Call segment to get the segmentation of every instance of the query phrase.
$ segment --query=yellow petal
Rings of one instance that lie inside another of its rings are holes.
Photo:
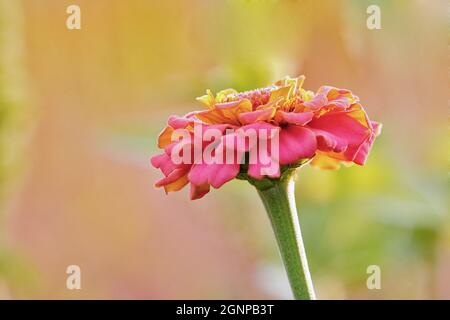
[[[235,124],[239,124],[238,115],[242,112],[247,112],[252,111],[252,104],[250,100],[246,99],[243,99],[238,102],[230,107],[222,108],[217,107],[215,110],[217,110],[222,113],[223,116],[227,119],[227,123]]]
[[[252,103],[247,99],[243,99],[240,103],[237,109],[238,112],[248,112],[252,111]]]
[[[227,100],[238,93],[236,90],[235,90],[231,88],[223,90],[222,90],[216,94],[216,101],[217,103],[229,101]]]
[[[271,92],[270,99],[269,97],[269,102],[272,102],[280,98],[287,98],[291,89],[291,88],[290,84],[289,86],[284,86],[277,89]]]
[[[296,78],[290,78],[286,80],[286,83],[291,86],[290,93],[289,91],[288,97],[294,97],[299,91],[299,90],[302,86],[305,79],[305,78],[303,75]]]
[[[301,89],[301,95],[304,102],[305,100],[305,102],[309,101],[313,99],[315,95],[313,91],[307,90],[305,90],[301,88],[300,91]]]
[[[212,109],[214,105],[215,101],[214,95],[212,94],[211,90],[208,89],[206,92],[207,92],[207,94],[200,97],[197,97],[196,100],[201,102],[204,105],[210,109]]]

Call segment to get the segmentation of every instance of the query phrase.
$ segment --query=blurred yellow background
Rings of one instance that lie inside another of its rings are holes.
[[[395,1],[271,0],[235,1],[67,0],[0,0],[0,298],[46,298],[161,299],[190,298],[229,299],[290,298],[289,288],[266,215],[254,189],[247,182],[233,181],[197,201],[190,201],[186,190],[167,196],[152,185],[161,175],[148,164],[149,157],[157,152],[155,139],[170,114],[184,114],[199,107],[194,99],[208,89],[232,88],[246,90],[266,85],[286,75],[306,75],[305,87],[313,91],[324,84],[351,89],[361,100],[371,118],[385,125],[365,167],[344,168],[339,171],[300,170],[297,181],[297,196],[301,222],[313,278],[319,299],[339,299],[450,298],[450,232],[448,209],[448,93],[448,1],[400,0]],[[66,267],[73,264],[81,266],[82,290],[66,289]],[[382,290],[367,290],[367,266],[379,264],[382,274]],[[81,7],[81,30],[66,29],[67,7],[73,3]],[[380,5],[382,30],[369,30],[366,26],[368,5]]]

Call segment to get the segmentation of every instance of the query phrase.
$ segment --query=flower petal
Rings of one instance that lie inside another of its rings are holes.
[[[200,120],[208,124],[227,123],[228,123],[228,120],[219,109],[210,109],[212,110],[207,110],[196,113],[195,117]]]
[[[175,129],[183,129],[190,125],[194,122],[192,118],[181,117],[179,116],[173,115],[169,117],[168,122],[169,126]]]
[[[215,188],[220,188],[224,184],[229,181],[233,179],[238,175],[240,168],[240,164],[236,163],[231,164],[215,164],[210,167],[209,181],[211,185]]]
[[[255,179],[260,180],[267,176],[267,177],[274,178],[279,178],[280,176],[280,169],[279,160],[273,158],[269,160],[268,159],[264,161],[264,163],[265,163],[270,160],[270,164],[263,164],[263,162],[259,157],[258,158],[258,162],[253,164],[251,162],[248,166],[248,169],[247,174],[251,177]]]
[[[211,90],[208,89],[206,92],[206,95],[200,96],[202,97],[197,97],[196,100],[200,102],[209,109],[212,109],[215,101],[215,98],[211,91]]]
[[[172,134],[174,130],[172,127],[168,126],[163,129],[163,131],[159,134],[158,139],[158,148],[162,149],[164,148],[172,142],[171,140]]]
[[[191,169],[188,175],[189,181],[191,181],[194,185],[199,186],[209,184],[216,188],[220,187],[227,182],[233,179],[238,175],[240,167],[240,163],[228,164],[210,164],[203,163],[199,164],[194,164]]]
[[[156,155],[151,158],[151,164],[156,168],[161,170],[165,176],[168,176],[171,172],[177,168],[177,167],[171,160],[169,156],[165,153],[164,153],[160,155]]]
[[[157,181],[155,184],[156,187],[164,187],[166,193],[180,190],[181,189],[189,182],[186,168],[177,168],[166,177],[163,178]]]
[[[269,100],[269,102],[272,102],[280,98],[287,98],[292,86],[291,85],[287,85],[278,88],[272,91]]]
[[[319,109],[327,104],[328,100],[325,94],[322,93],[318,93],[310,100],[303,103],[303,106],[307,108],[309,109],[307,110],[312,110],[314,111]]]
[[[308,127],[318,136],[318,146],[319,150],[324,151],[343,152],[344,159],[348,161],[353,161],[362,144],[373,134],[370,129],[361,124],[357,117],[352,116],[352,111],[348,112],[344,111],[342,112],[334,112],[326,114],[317,119],[315,119],[308,124]]]
[[[190,185],[190,199],[193,200],[199,199],[201,198],[209,192],[210,188],[209,184],[200,185],[198,186],[192,183]]]
[[[316,155],[311,161],[310,164],[312,166],[320,169],[331,170],[336,170],[340,168],[341,162],[340,160],[330,157],[326,154],[322,152],[318,151]]]
[[[311,112],[287,112],[280,110],[278,110],[276,114],[276,121],[283,123],[287,123],[302,126],[306,124],[311,121],[315,113]]]
[[[280,164],[284,165],[287,164],[292,164],[302,159],[309,158],[315,154],[317,147],[316,137],[312,131],[304,127],[300,126],[293,125],[289,125],[280,131],[279,144],[279,148]]]
[[[274,116],[276,109],[272,107],[265,109],[259,109],[255,111],[247,112],[240,113],[238,116],[239,121],[243,124],[248,124],[253,123],[259,121],[267,121],[271,119]]]

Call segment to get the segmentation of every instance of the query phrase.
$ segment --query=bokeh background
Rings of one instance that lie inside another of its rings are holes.
[[[161,174],[149,166],[149,157],[157,152],[155,139],[170,114],[183,114],[199,107],[194,99],[208,89],[232,88],[245,90],[266,85],[286,75],[306,75],[305,87],[314,90],[325,84],[351,89],[358,95],[372,118],[385,124],[382,136],[377,140],[367,165],[334,171],[300,170],[297,181],[297,197],[304,238],[319,299],[424,299],[450,298],[450,247],[448,201],[448,5],[446,0],[347,1],[321,0],[261,1],[41,0],[0,0],[0,298],[65,299],[171,299],[178,298],[241,299],[290,298],[289,288],[267,217],[254,189],[244,181],[233,181],[198,201],[189,201],[187,191],[166,195],[152,186]],[[67,265],[80,265],[82,273],[82,290],[66,289]],[[382,274],[382,290],[367,290],[367,266],[379,264]],[[66,29],[67,7],[74,3],[81,7],[81,30]],[[366,26],[368,5],[380,5],[382,30],[369,30]]]

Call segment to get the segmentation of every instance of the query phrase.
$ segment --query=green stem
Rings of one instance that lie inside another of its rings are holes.
[[[296,207],[294,193],[294,182],[292,173],[284,176],[278,180],[274,180],[268,185],[255,185],[269,216],[276,238],[281,255],[295,299],[306,300],[315,300],[315,294],[308,266],[305,249],[303,243]]]

